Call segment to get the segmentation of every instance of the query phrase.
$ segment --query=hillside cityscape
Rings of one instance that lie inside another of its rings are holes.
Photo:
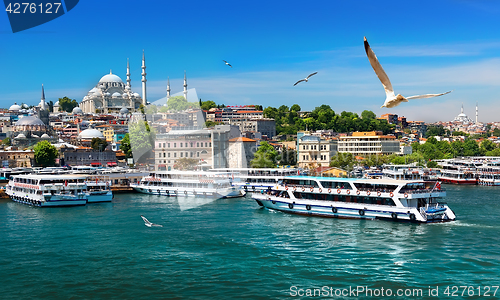
[[[457,107],[457,115],[453,120],[428,123],[389,113],[378,116],[366,109],[360,114],[346,111],[336,112],[334,107],[324,104],[310,111],[303,110],[299,104],[274,107],[260,105],[228,105],[199,99],[194,89],[188,90],[185,75],[183,94],[170,95],[170,81],[167,87],[167,97],[150,104],[146,99],[145,80],[142,96],[132,91],[128,69],[126,82],[111,72],[103,77],[82,99],[58,98],[53,96],[47,101],[42,84],[40,104],[36,105],[14,104],[0,111],[2,148],[0,155],[2,166],[11,168],[84,165],[98,167],[128,166],[150,170],[202,170],[218,168],[268,168],[297,166],[314,174],[344,176],[357,165],[367,167],[385,164],[415,164],[428,167],[438,167],[434,160],[468,156],[500,156],[500,123],[480,123],[476,104],[474,120],[464,112],[464,107]]]

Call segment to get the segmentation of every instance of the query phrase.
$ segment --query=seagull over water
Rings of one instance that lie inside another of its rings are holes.
[[[227,61],[223,60],[224,63],[232,68],[231,63],[230,65]]]
[[[407,97],[402,96],[401,94],[395,95],[392,85],[387,75],[383,69],[376,56],[372,49],[371,49],[367,40],[364,36],[364,47],[370,63],[376,74],[384,87],[386,94],[386,99],[384,103],[381,108],[385,107],[390,108],[397,106],[403,102],[407,102],[412,99],[418,99],[436,97],[441,96],[452,92],[450,91],[439,94],[431,94],[419,95]]]
[[[298,81],[294,84],[294,86],[301,82],[306,81],[304,82],[308,82],[309,78],[314,75],[318,73],[319,72],[315,72],[311,74],[304,79],[302,79]]]

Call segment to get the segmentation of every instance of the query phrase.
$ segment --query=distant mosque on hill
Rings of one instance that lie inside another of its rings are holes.
[[[94,113],[113,114],[133,112],[139,109],[141,104],[145,106],[148,104],[146,93],[146,65],[144,52],[143,51],[142,62],[142,96],[138,93],[132,91],[130,73],[130,66],[127,60],[126,85],[120,77],[110,71],[110,74],[104,75],[99,81],[95,87],[91,89],[79,104],[79,108],[85,113],[93,114]],[[153,104],[159,105],[163,104],[161,100],[165,99],[164,102],[170,98],[170,83],[168,78],[167,89],[167,97],[157,101]],[[188,99],[187,81],[186,74],[184,74],[184,89],[183,96]],[[197,99],[195,90],[194,94]]]
[[[465,114],[464,111],[463,105],[462,103],[461,112],[457,117],[456,116],[452,122],[455,122],[465,124],[474,124],[474,121]],[[475,123],[478,123],[478,107],[476,102],[476,118]]]

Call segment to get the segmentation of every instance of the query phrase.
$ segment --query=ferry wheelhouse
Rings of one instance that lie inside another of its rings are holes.
[[[274,186],[286,176],[290,176],[299,175],[300,170],[295,168],[221,168],[209,170],[213,172],[220,172],[231,173],[233,178],[232,183],[235,186],[243,187],[243,189],[247,191],[266,190],[270,187]]]
[[[241,197],[245,195],[245,191],[238,187],[233,187],[231,183],[232,175],[228,173],[221,173],[197,171],[156,171],[147,176],[143,177],[139,183],[129,185],[136,191],[143,193],[170,196],[201,196],[223,198]]]
[[[253,193],[252,198],[261,206],[282,212],[315,216],[343,218],[380,219],[421,223],[454,221],[456,217],[454,213],[441,199],[446,196],[446,191],[442,188],[439,182],[432,182],[420,180],[366,179],[341,178],[311,177],[296,176],[285,178],[280,184],[260,193]]]
[[[41,207],[64,206],[73,206],[84,205],[88,202],[85,192],[87,188],[84,176],[66,175],[40,175],[30,174],[28,175],[15,175],[11,177],[6,187],[6,192],[13,201],[29,205]]]

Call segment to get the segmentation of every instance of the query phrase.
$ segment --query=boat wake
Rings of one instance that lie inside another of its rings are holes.
[[[141,217],[145,223],[145,226],[150,227],[164,227],[161,225],[152,223],[148,220],[142,215],[141,216]]]

